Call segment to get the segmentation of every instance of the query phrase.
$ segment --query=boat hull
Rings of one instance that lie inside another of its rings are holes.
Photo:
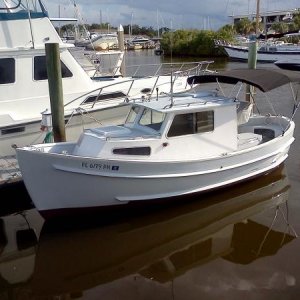
[[[275,62],[279,60],[287,59],[291,60],[298,59],[300,54],[300,51],[259,51],[261,50],[257,51],[257,61],[264,62]],[[248,59],[248,48],[227,46],[223,46],[228,55],[230,59],[234,60],[243,61],[247,61]]]
[[[294,124],[284,135],[256,147],[205,160],[158,162],[115,160],[104,160],[93,158],[73,156],[66,154],[67,150],[63,150],[58,154],[35,151],[31,148],[16,149],[24,182],[35,205],[42,215],[46,215],[50,211],[79,208],[88,208],[121,205],[136,201],[145,201],[153,199],[160,199],[206,191],[242,181],[265,173],[275,168],[284,162],[288,155],[289,148],[294,139],[293,136]]]

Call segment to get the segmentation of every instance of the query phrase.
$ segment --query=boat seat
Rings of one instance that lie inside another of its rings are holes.
[[[245,149],[258,145],[262,142],[262,135],[251,133],[240,133],[237,135],[238,139],[238,150],[242,150]]]

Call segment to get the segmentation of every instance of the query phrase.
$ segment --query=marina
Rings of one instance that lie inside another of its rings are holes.
[[[154,294],[156,298],[177,299],[196,299],[200,297],[210,299],[230,299],[244,296],[265,299],[298,299],[300,274],[298,265],[300,244],[298,236],[300,231],[299,217],[300,209],[299,202],[300,184],[299,167],[300,163],[298,150],[300,146],[299,113],[294,118],[295,126],[295,139],[285,163],[278,169],[265,176],[210,193],[183,197],[179,203],[154,205],[119,211],[102,212],[73,219],[46,221],[40,216],[32,204],[24,186],[13,188],[7,193],[1,193],[1,221],[5,239],[1,243],[3,251],[0,260],[1,269],[0,298],[6,299],[11,294],[25,295],[31,299],[70,297],[78,299],[94,299],[100,296],[110,299],[120,299],[120,294],[127,299],[153,299]],[[285,114],[291,114],[290,106],[282,101],[289,89],[272,91],[275,109]],[[244,67],[243,63],[223,62],[215,69],[234,69]],[[129,59],[135,62],[142,58],[133,57],[131,52]],[[149,52],[143,53],[149,63]],[[278,67],[269,64],[270,69]],[[22,273],[14,272],[22,268]],[[124,253],[124,244],[128,245]]]

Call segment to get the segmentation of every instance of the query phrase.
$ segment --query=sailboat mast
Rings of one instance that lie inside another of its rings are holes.
[[[159,38],[160,37],[159,28],[158,15],[158,8],[157,11],[157,37]]]

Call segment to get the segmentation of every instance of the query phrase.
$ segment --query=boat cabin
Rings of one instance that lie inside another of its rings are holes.
[[[213,92],[203,92],[193,95],[184,93],[181,97],[177,97],[172,101],[169,96],[162,98],[158,101],[146,102],[133,105],[125,123],[119,126],[109,126],[86,130],[82,135],[73,153],[74,155],[96,157],[115,158],[148,159],[162,160],[193,159],[205,158],[218,155],[222,155],[237,150],[238,145],[237,130],[237,103],[232,99],[225,98],[217,95]]]

